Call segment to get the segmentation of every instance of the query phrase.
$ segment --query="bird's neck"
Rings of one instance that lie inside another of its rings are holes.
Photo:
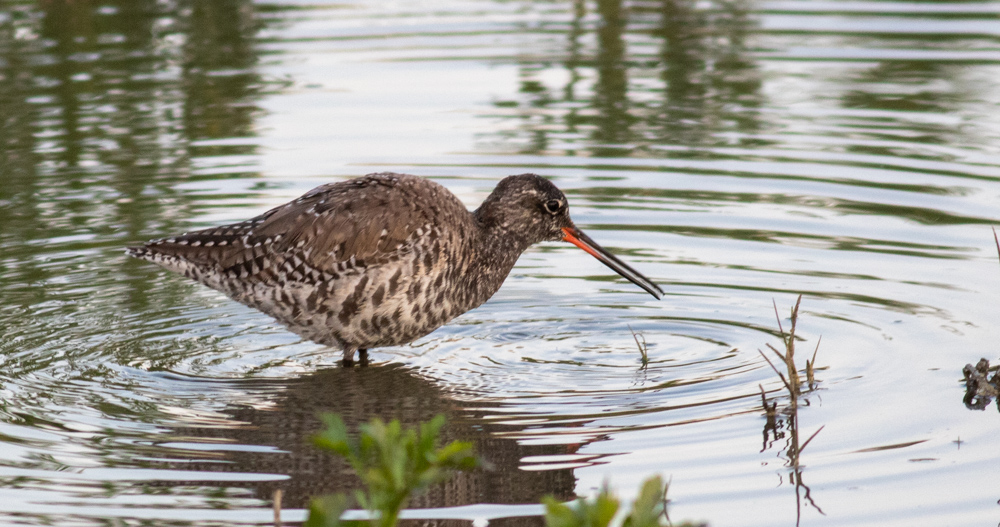
[[[477,249],[473,251],[476,256],[471,263],[470,276],[479,277],[475,285],[477,305],[483,303],[498,290],[510,272],[519,257],[532,243],[521,233],[506,228],[503,224],[481,220],[477,215],[478,238]]]
[[[481,247],[483,247],[482,254],[487,260],[482,263],[504,269],[504,276],[509,272],[518,258],[532,243],[524,229],[517,229],[500,214],[496,214],[495,208],[487,202],[473,213],[479,230]]]

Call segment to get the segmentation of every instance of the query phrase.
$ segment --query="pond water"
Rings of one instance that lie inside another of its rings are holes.
[[[994,404],[976,412],[963,405],[962,366],[1000,354],[998,249],[990,226],[1000,224],[1000,4],[989,2],[804,1],[363,1],[2,0],[0,15],[0,523],[25,525],[205,525],[271,522],[271,494],[282,489],[285,520],[302,520],[309,497],[353,487],[346,465],[308,445],[322,411],[339,412],[352,426],[378,415],[411,424],[445,413],[447,439],[468,439],[495,464],[493,471],[462,474],[414,501],[408,516],[456,523],[539,525],[539,497],[589,495],[606,481],[626,499],[653,473],[670,478],[670,518],[708,521],[713,526],[794,525],[992,525],[1000,520],[1000,417]],[[296,338],[268,318],[213,291],[123,254],[126,244],[251,217],[317,185],[381,170],[433,177],[474,208],[503,176],[531,171],[551,178],[568,194],[575,223],[661,285],[667,296],[659,302],[566,243],[543,244],[527,251],[494,299],[410,346],[373,350],[370,368],[340,369],[338,352]],[[775,308],[785,329],[799,293],[799,366],[817,349],[817,387],[802,396],[797,417],[802,441],[823,426],[792,467],[787,416],[768,428],[759,390],[787,408],[781,381],[758,351],[781,345]],[[643,368],[632,329],[646,342],[650,362]]]

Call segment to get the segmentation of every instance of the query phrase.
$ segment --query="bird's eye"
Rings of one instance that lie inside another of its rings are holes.
[[[562,206],[560,200],[553,199],[547,201],[544,205],[546,210],[552,214],[558,213]]]

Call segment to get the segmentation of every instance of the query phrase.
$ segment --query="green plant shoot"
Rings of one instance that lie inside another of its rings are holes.
[[[594,500],[579,499],[571,506],[562,503],[550,496],[544,497],[542,501],[545,506],[546,511],[544,515],[546,527],[607,527],[619,509],[620,501],[604,486]]]
[[[619,499],[604,486],[594,499],[579,499],[573,504],[564,504],[551,497],[542,498],[546,509],[545,516],[546,527],[608,527],[618,512],[620,504]],[[621,527],[662,527],[668,521],[666,511],[666,489],[660,476],[654,476],[644,482],[630,512],[624,517]]]
[[[411,496],[427,489],[430,485],[448,479],[452,470],[470,470],[480,465],[471,443],[454,441],[440,448],[436,448],[440,431],[446,420],[440,415],[414,429],[404,429],[397,419],[387,423],[377,418],[359,427],[360,433],[356,439],[349,436],[345,425],[339,416],[327,413],[321,417],[327,425],[327,429],[313,439],[318,447],[334,452],[347,460],[363,483],[364,489],[355,491],[354,497],[359,505],[372,513],[370,522],[373,527],[393,527],[397,523],[399,514]],[[345,498],[325,498],[313,501],[305,527],[336,527],[340,525],[339,515],[347,508]]]

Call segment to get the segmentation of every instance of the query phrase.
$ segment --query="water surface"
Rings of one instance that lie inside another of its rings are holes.
[[[463,475],[413,502],[412,517],[536,525],[539,497],[587,495],[607,480],[627,499],[654,472],[671,478],[671,517],[728,525],[822,525],[992,524],[998,517],[996,407],[971,412],[962,403],[961,367],[982,357],[997,359],[1000,265],[990,226],[1000,224],[1000,8],[989,2],[620,2],[465,2],[5,1],[0,6],[0,521],[10,524],[102,525],[270,523],[272,491],[283,489],[286,519],[301,519],[309,497],[354,486],[344,464],[308,446],[320,411],[337,411],[352,425],[380,415],[414,423],[443,412],[449,419],[446,438],[472,440],[496,470]],[[125,244],[250,217],[326,182],[387,170],[431,176],[474,208],[504,175],[535,171],[566,190],[576,224],[663,286],[667,298],[657,301],[568,244],[544,244],[527,251],[493,300],[411,345],[373,351],[374,367],[339,369],[338,353],[299,339],[261,315],[217,293],[122,254]],[[824,427],[801,455],[801,475],[813,501],[797,505],[786,420],[768,430],[759,386],[784,407],[781,382],[757,351],[779,343],[775,304],[787,330],[789,308],[802,293],[798,346],[801,366],[818,344],[818,388],[802,397],[798,420],[803,438]],[[647,343],[651,362],[642,368],[632,329]]]

